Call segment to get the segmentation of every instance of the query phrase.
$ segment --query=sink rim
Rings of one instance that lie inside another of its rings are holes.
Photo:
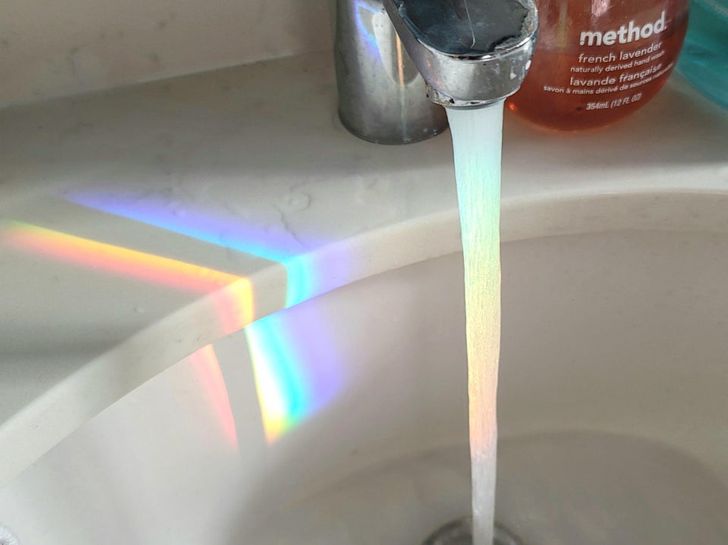
[[[86,422],[139,386],[200,348],[234,332],[211,328],[200,336],[188,335],[190,342],[176,344],[171,342],[171,332],[214,320],[214,293],[199,299],[146,328],[85,365],[81,369],[33,400],[0,425],[0,437],[7,447],[0,473],[0,486],[4,485]],[[595,188],[589,192],[545,193],[525,198],[504,198],[502,206],[502,243],[558,236],[625,231],[703,232],[728,235],[728,191],[702,190],[687,187],[664,190],[635,189],[631,191],[605,192]],[[457,211],[452,209],[370,231],[317,249],[305,257],[312,262],[325,261],[343,251],[357,264],[333,285],[314,293],[313,297],[385,272],[461,251]],[[284,292],[286,279],[278,264],[272,264],[249,276],[260,296],[256,301],[263,310],[255,315],[256,320],[286,307],[283,299],[272,294]],[[119,369],[126,364],[129,354],[136,358],[136,375],[122,385],[116,384]]]

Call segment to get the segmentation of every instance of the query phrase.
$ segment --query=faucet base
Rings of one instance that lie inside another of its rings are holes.
[[[426,84],[397,34],[381,0],[337,0],[336,17],[336,33],[334,53],[336,68],[340,118],[345,127],[354,135],[371,142],[383,144],[404,144],[424,140],[442,132],[447,126],[446,112],[428,99]]]
[[[345,115],[339,109],[338,116],[343,127],[350,133],[358,138],[371,143],[383,145],[401,145],[412,144],[424,141],[436,136],[448,130],[449,126],[446,119],[430,126],[424,127],[417,133],[410,132],[406,133],[397,131],[386,133],[380,133],[368,131],[362,131],[358,124],[349,124]]]

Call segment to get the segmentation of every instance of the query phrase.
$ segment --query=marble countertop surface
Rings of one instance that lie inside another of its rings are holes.
[[[460,250],[449,133],[423,143],[398,147],[373,145],[350,136],[338,122],[331,55],[311,54],[0,111],[0,440],[3,445],[0,485],[12,478],[78,427],[136,387],[199,348],[263,316],[370,275]],[[544,131],[507,114],[505,124],[503,170],[503,238],[510,240],[589,231],[642,228],[728,230],[728,113],[704,100],[679,78],[675,78],[654,101],[625,121],[597,131],[571,135]],[[712,205],[691,206],[690,196],[708,196]]]

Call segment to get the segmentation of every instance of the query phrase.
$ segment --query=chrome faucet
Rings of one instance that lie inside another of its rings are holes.
[[[533,0],[337,0],[336,12],[335,53],[340,119],[350,132],[368,141],[386,144],[402,144],[428,139],[447,128],[447,118],[441,106],[455,108],[477,108],[504,99],[518,90],[529,68],[537,27],[536,7]]]

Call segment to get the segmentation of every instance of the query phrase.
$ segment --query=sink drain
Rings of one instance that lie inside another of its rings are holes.
[[[463,518],[447,524],[439,529],[426,539],[423,545],[472,545],[472,524],[470,518]],[[521,541],[516,538],[513,534],[501,525],[496,524],[495,528],[493,545],[522,545]]]

